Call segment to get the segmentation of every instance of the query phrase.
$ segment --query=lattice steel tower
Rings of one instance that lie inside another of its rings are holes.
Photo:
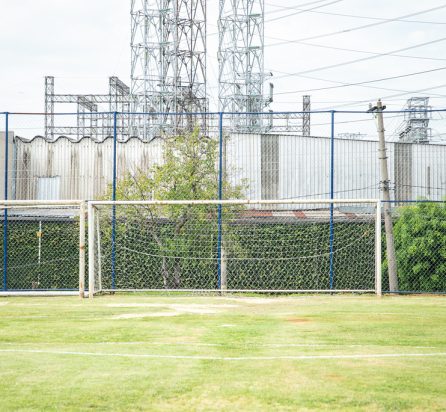
[[[264,69],[264,0],[219,0],[219,50],[218,54],[219,64],[219,109],[226,112],[239,113],[261,113],[272,101],[272,94],[273,88],[271,84],[269,97],[264,96],[264,83],[270,75],[265,74]],[[263,128],[262,116],[251,114],[252,115],[233,116],[232,121],[232,130],[252,132],[260,132]]]
[[[169,113],[181,113],[206,112],[208,108],[206,93],[206,0],[131,0],[131,92],[133,103],[133,111],[148,113],[162,113],[162,116],[144,117],[132,131],[141,134],[141,128],[146,136],[161,134],[169,127],[178,127],[186,119],[189,124],[196,119],[189,116],[168,116]]]
[[[432,130],[429,126],[432,115],[431,111],[432,107],[429,104],[429,97],[413,97],[407,100],[407,109],[405,113],[404,125],[400,126],[399,141],[415,143],[429,143],[432,137]]]

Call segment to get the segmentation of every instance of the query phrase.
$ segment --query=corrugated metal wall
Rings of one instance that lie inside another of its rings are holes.
[[[331,143],[329,138],[291,136],[241,134],[230,136],[225,143],[225,168],[229,180],[234,183],[244,182],[247,186],[246,197],[250,199],[278,198],[282,199],[301,198],[316,199],[330,197],[330,171]],[[41,178],[60,177],[59,197],[63,199],[96,199],[104,196],[112,179],[113,165],[113,140],[109,138],[100,143],[86,137],[75,143],[63,137],[51,143],[39,136],[29,141],[15,139],[15,169],[10,173],[15,182],[15,199],[35,199]],[[394,195],[400,200],[414,200],[424,197],[440,201],[446,194],[446,145],[426,145],[403,143],[388,143],[389,172]],[[376,141],[335,139],[335,166],[334,170],[335,192],[337,198],[379,198],[379,165]],[[157,139],[151,142],[144,142],[136,138],[132,138],[125,142],[118,142],[117,147],[118,176],[141,169],[145,170],[162,161],[162,139]]]
[[[260,199],[275,191],[267,185],[278,185],[277,197],[281,199],[302,198],[315,199],[330,198],[330,188],[331,141],[328,137],[276,136],[245,135],[231,135],[227,145],[227,169],[232,172],[231,180],[235,182],[242,178],[246,179],[249,184],[248,197]],[[399,200],[416,200],[420,198],[428,198],[434,200],[442,200],[446,195],[446,145],[398,143],[387,143],[387,153],[393,197]],[[378,156],[378,143],[374,141],[335,139],[334,148],[334,189],[336,198],[379,198],[380,180],[380,172]],[[271,142],[272,138],[277,140],[279,153],[278,164],[272,152]],[[269,143],[265,145],[265,137]],[[261,153],[268,150],[269,154]]]
[[[14,172],[16,183],[16,199],[32,199],[36,198],[40,178],[60,177],[60,188],[59,195],[61,199],[97,199],[103,197],[112,181],[113,173],[113,139],[109,138],[102,142],[98,142],[88,138],[81,139],[78,143],[62,137],[53,142],[49,142],[39,136],[30,141],[16,140],[16,161],[17,167]],[[161,161],[162,155],[162,144],[160,140],[156,140],[149,143],[143,142],[135,137],[125,142],[118,142],[117,151],[118,177],[139,168],[146,170],[156,163]]]

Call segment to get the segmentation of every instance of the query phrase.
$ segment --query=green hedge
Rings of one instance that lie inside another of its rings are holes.
[[[419,202],[411,206],[405,206],[398,209],[398,215],[394,227],[396,256],[398,269],[399,289],[403,291],[446,292],[446,203]]]
[[[8,253],[7,288],[11,290],[50,289],[78,289],[79,277],[79,231],[77,221],[71,220],[58,221],[42,220],[41,254],[39,263],[39,220],[19,220],[15,218],[8,221]],[[3,252],[3,236],[1,236],[0,248]],[[3,288],[3,269],[2,271],[1,287]],[[3,221],[0,231],[3,235]]]
[[[330,261],[329,224],[325,223],[291,223],[233,224],[227,227],[227,276],[229,289],[328,289],[330,285]],[[127,224],[118,221],[116,233],[116,272],[115,287],[120,288],[128,288],[161,289],[165,287],[188,289],[216,289],[218,284],[217,273],[217,231],[198,232],[190,239],[160,249],[150,233],[142,224]],[[336,223],[334,248],[336,252],[333,263],[334,273],[333,284],[336,289],[374,289],[375,266],[374,255],[374,223],[354,222]],[[102,235],[102,287],[111,288],[111,237],[109,232]],[[173,228],[166,223],[158,232],[166,245]],[[171,278],[165,284],[162,277],[163,267],[162,255],[167,256],[166,261]],[[172,276],[176,265],[180,268],[180,283],[176,284]],[[206,241],[200,242],[200,236],[206,237]]]

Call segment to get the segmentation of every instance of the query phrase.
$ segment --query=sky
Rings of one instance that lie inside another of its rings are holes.
[[[390,109],[402,109],[408,97],[430,95],[433,108],[446,108],[446,2],[435,0],[415,1],[409,0],[265,0],[265,71],[273,73],[272,81],[275,86],[275,98],[271,109],[278,111],[301,110],[302,95],[311,94],[313,109],[366,110],[369,103],[381,98]],[[130,84],[130,0],[0,0],[0,13],[2,20],[0,27],[0,111],[19,112],[41,112],[44,108],[44,75],[53,75],[56,79],[56,93],[106,93],[108,86],[108,77],[115,75]],[[217,59],[217,32],[218,0],[208,1],[208,74],[211,109],[216,109],[217,100],[216,77],[218,72]],[[345,87],[347,83],[370,82],[365,84]],[[389,77],[398,77],[384,81],[375,80]]]

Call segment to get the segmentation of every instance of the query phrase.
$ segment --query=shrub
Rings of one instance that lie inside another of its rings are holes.
[[[399,215],[394,226],[396,255],[398,268],[399,288],[406,291],[416,291],[437,292],[446,290],[446,203],[421,202],[411,206],[406,206],[399,209]]]

